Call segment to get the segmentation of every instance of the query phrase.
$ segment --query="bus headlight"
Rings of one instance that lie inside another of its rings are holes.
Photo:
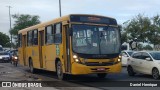
[[[121,62],[121,60],[122,56],[120,54],[117,60],[117,62]]]
[[[73,55],[73,58],[76,59],[78,58],[77,55]]]
[[[121,62],[121,59],[120,58],[116,61]]]
[[[75,62],[80,62],[80,60],[79,59],[75,59]]]
[[[80,63],[81,63],[81,62],[77,55],[73,55],[73,58],[75,62]]]
[[[18,59],[18,57],[14,57],[14,59]]]

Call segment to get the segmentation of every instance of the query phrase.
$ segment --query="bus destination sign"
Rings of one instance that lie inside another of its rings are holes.
[[[77,22],[88,23],[92,23],[105,24],[113,25],[117,25],[117,23],[115,19],[111,18],[103,17],[99,16],[95,16],[83,15],[71,15],[70,20],[72,22]]]

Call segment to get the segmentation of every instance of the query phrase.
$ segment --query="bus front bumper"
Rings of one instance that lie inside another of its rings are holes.
[[[107,66],[87,66],[82,64],[74,63],[72,65],[72,74],[75,75],[91,74],[104,73],[120,73],[122,68],[121,62],[118,63],[113,65]]]

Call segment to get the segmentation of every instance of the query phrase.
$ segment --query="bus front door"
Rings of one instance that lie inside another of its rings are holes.
[[[70,54],[70,40],[69,31],[69,27],[70,26],[66,25],[62,28],[65,28],[63,29],[64,31],[63,36],[64,34],[64,40],[62,41],[66,42],[64,44],[64,55],[63,53],[64,57],[65,71],[69,73],[71,72],[71,67]]]

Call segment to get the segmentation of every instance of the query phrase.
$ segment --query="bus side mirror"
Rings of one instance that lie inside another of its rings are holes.
[[[69,29],[69,35],[72,36],[73,35],[73,31],[70,27]]]

